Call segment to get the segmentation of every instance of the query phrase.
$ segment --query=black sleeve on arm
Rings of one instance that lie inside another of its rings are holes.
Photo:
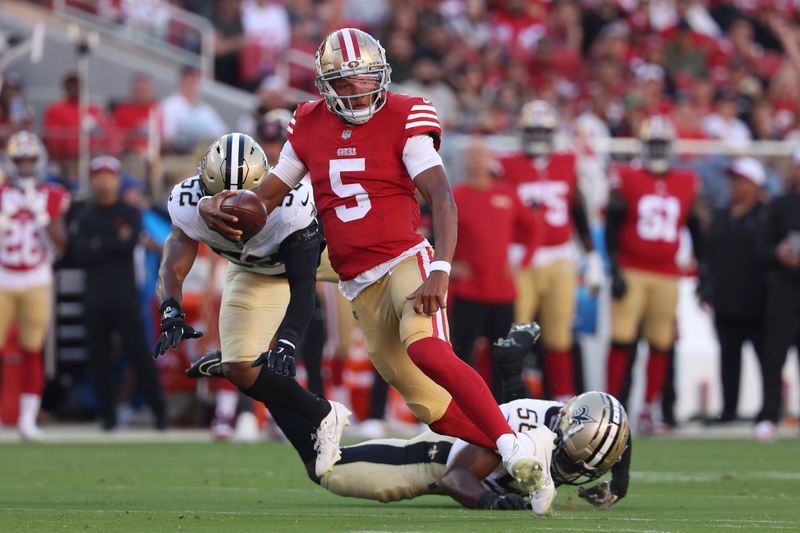
[[[606,213],[605,242],[608,256],[613,270],[618,268],[619,235],[622,224],[625,220],[627,207],[625,202],[621,195],[612,191],[607,208]]]
[[[585,251],[588,252],[595,250],[593,244],[589,226],[588,215],[583,196],[578,192],[574,197],[571,208],[574,225]]]
[[[690,213],[687,224],[692,240],[693,251],[696,261],[700,264],[703,262],[705,253],[705,237],[700,216],[698,212],[698,207],[695,205]]]
[[[620,499],[624,497],[627,493],[629,482],[629,474],[632,452],[632,440],[629,433],[626,448],[620,460],[612,466],[611,470],[612,474],[611,487],[612,492]]]
[[[324,240],[318,226],[315,222],[311,227],[291,234],[280,246],[280,255],[284,262],[290,289],[290,300],[283,320],[278,330],[278,338],[290,341],[296,345],[302,336],[314,311],[316,276],[320,254],[324,245]]]
[[[766,206],[766,214],[762,220],[758,242],[758,250],[759,256],[765,265],[772,267],[776,262],[776,254],[777,248],[781,241],[787,236],[781,220],[781,215],[778,208],[783,203],[779,197],[770,204]]]

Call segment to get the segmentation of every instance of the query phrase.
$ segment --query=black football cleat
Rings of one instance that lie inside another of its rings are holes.
[[[541,328],[537,322],[529,322],[531,323],[513,324],[511,327],[507,336],[507,339],[513,339],[518,344],[524,348],[526,352],[530,352],[540,337],[541,333]]]
[[[192,364],[186,371],[187,377],[194,379],[206,377],[223,377],[221,355],[221,351],[210,351],[192,363]]]

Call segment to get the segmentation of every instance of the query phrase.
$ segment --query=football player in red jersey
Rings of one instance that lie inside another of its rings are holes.
[[[45,150],[39,138],[33,133],[22,131],[12,136],[7,144],[8,181],[0,186],[0,349],[5,345],[12,321],[18,321],[18,338],[23,360],[18,429],[24,440],[41,440],[42,434],[36,423],[43,388],[42,351],[51,314],[52,255],[62,253],[66,245],[67,235],[64,218],[70,202],[69,193],[60,186],[40,182],[46,162]]]
[[[516,190],[523,203],[533,209],[540,218],[544,232],[544,239],[531,260],[522,265],[516,277],[518,295],[515,312],[515,323],[529,322],[535,318],[542,324],[542,343],[545,350],[544,371],[550,386],[551,396],[558,401],[565,401],[574,394],[574,373],[572,355],[572,331],[575,312],[577,284],[577,251],[573,241],[573,232],[577,233],[587,254],[586,284],[596,293],[604,281],[604,268],[599,254],[594,250],[589,229],[587,212],[577,185],[576,162],[574,154],[554,150],[554,137],[559,121],[557,113],[549,103],[538,99],[523,106],[518,123],[523,153],[501,159],[502,179]]]
[[[700,259],[700,224],[695,209],[699,180],[695,172],[672,168],[670,163],[675,135],[671,123],[661,115],[645,120],[640,128],[641,158],[630,165],[618,167],[606,214],[606,243],[612,267],[612,342],[608,360],[607,390],[614,396],[620,397],[628,374],[631,354],[640,330],[650,349],[647,368],[646,405],[639,418],[640,431],[652,433],[665,431],[666,427],[657,420],[658,399],[666,378],[669,352],[674,341],[679,269],[676,260],[681,230],[687,226],[691,233],[695,256]]]
[[[388,92],[391,69],[379,41],[361,30],[346,28],[326,36],[316,53],[316,84],[324,99],[299,104],[287,130],[288,136],[277,165],[255,190],[271,212],[308,171],[314,190],[314,197],[327,238],[332,266],[341,279],[340,290],[349,299],[364,334],[372,361],[382,376],[399,390],[415,415],[437,432],[458,437],[487,448],[497,448],[508,471],[532,493],[542,484],[542,465],[527,441],[518,439],[493,400],[492,394],[478,374],[455,355],[448,339],[448,325],[444,310],[451,262],[456,242],[457,214],[451,190],[438,152],[441,130],[434,106],[426,99]],[[242,233],[228,225],[236,220],[219,209],[228,192],[201,201],[197,208],[210,228],[236,241]],[[417,231],[420,209],[413,193],[418,189],[434,213],[436,252]]]

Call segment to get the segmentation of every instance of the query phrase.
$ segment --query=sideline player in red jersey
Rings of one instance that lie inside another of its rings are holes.
[[[60,186],[41,182],[46,160],[44,146],[34,133],[23,131],[11,137],[7,144],[8,174],[9,181],[0,185],[0,349],[5,345],[12,321],[18,321],[18,338],[23,359],[20,393],[20,412],[18,420],[18,430],[24,440],[41,440],[43,435],[36,423],[43,388],[42,351],[51,314],[52,255],[62,253],[66,245],[67,235],[64,217],[70,202],[69,193]]]
[[[629,371],[630,356],[640,330],[650,349],[647,368],[646,403],[639,420],[640,430],[648,433],[664,431],[664,426],[657,421],[658,398],[663,388],[668,366],[668,353],[674,341],[679,269],[676,260],[681,229],[688,226],[691,233],[695,256],[700,259],[700,226],[695,207],[699,182],[695,172],[671,168],[672,146],[675,138],[674,129],[668,120],[661,116],[654,116],[644,122],[640,128],[641,160],[619,167],[607,210],[606,243],[612,267],[612,342],[608,359],[607,391],[618,398],[621,394]]]
[[[577,251],[573,241],[573,232],[577,233],[587,254],[586,283],[595,293],[604,282],[604,270],[601,258],[594,249],[590,233],[585,205],[577,186],[576,163],[574,154],[554,150],[554,137],[559,121],[557,113],[549,103],[538,99],[523,106],[518,123],[523,153],[500,159],[503,181],[513,187],[524,204],[532,208],[540,216],[544,230],[544,239],[531,260],[523,264],[516,277],[518,295],[514,322],[521,323],[537,319],[542,325],[542,343],[545,349],[544,370],[554,399],[564,402],[574,394],[574,371],[572,355],[572,333],[576,302],[577,280]]]
[[[399,390],[415,415],[437,432],[458,437],[487,448],[497,448],[508,471],[532,493],[540,489],[543,464],[535,458],[535,443],[523,435],[517,436],[509,426],[480,375],[456,356],[449,342],[445,306],[450,266],[456,242],[457,214],[451,190],[438,151],[441,129],[434,107],[426,99],[388,92],[391,70],[382,47],[371,35],[356,29],[347,28],[333,32],[321,44],[316,55],[316,83],[324,99],[300,104],[287,130],[288,136],[278,163],[255,190],[271,212],[308,171],[314,190],[314,196],[328,241],[331,264],[340,277],[340,291],[349,299],[364,334],[372,361],[382,376]],[[242,233],[228,225],[236,219],[221,212],[220,204],[231,192],[202,200],[197,208],[210,228],[236,241]],[[414,193],[417,188],[434,212],[436,253],[417,231],[420,212]]]

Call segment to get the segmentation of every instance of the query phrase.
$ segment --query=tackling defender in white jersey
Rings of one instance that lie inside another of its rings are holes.
[[[161,335],[153,350],[156,357],[177,346],[182,339],[192,339],[203,335],[187,324],[180,305],[183,281],[193,265],[200,241],[228,260],[219,320],[221,359],[211,363],[247,396],[264,403],[306,463],[312,463],[317,476],[325,475],[339,457],[339,442],[350,413],[343,405],[320,398],[303,389],[293,378],[294,350],[313,313],[317,273],[325,243],[316,215],[310,186],[300,183],[270,214],[264,228],[246,242],[233,242],[210,230],[200,218],[196,208],[201,198],[225,190],[251,189],[262,180],[268,167],[265,155],[257,143],[247,135],[232,132],[212,144],[202,161],[199,175],[188,178],[174,187],[169,200],[169,212],[174,225],[164,247],[157,292],[161,302]],[[273,337],[278,338],[275,347],[267,350]]]

